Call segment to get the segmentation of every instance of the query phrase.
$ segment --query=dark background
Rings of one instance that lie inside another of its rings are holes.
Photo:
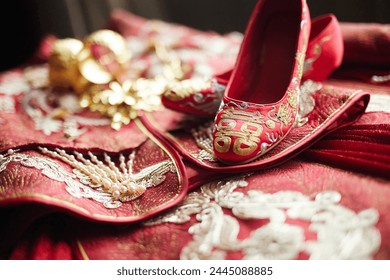
[[[0,71],[14,67],[24,62],[30,57],[45,34],[54,34],[60,37],[81,37],[93,31],[103,27],[109,18],[110,11],[117,8],[122,8],[147,18],[154,18],[183,24],[203,30],[212,30],[222,33],[233,31],[243,32],[251,12],[257,0],[123,0],[13,0],[9,1],[3,0],[0,5]],[[390,23],[390,0],[307,0],[312,17],[328,13],[334,13],[340,21]]]

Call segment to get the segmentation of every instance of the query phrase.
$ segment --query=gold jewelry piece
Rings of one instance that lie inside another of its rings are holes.
[[[49,80],[51,85],[55,87],[68,88],[74,86],[75,82],[79,79],[78,62],[77,57],[83,48],[83,43],[78,40],[69,38],[67,39],[57,40],[54,44],[53,50],[51,55],[49,59]]]
[[[178,58],[172,55],[166,47],[159,43],[151,42],[151,48],[164,65],[162,72],[150,80],[140,77],[130,79],[126,77],[131,56],[124,38],[119,34],[109,30],[101,30],[93,33],[83,42],[73,39],[57,40],[52,55],[49,60],[49,78],[51,86],[71,88],[80,95],[80,104],[82,108],[86,108],[93,112],[97,112],[111,119],[111,127],[117,130],[139,116],[140,112],[144,111],[151,112],[157,110],[161,105],[161,95],[169,88],[185,78],[190,69]]]
[[[117,33],[110,30],[100,30],[91,34],[84,43],[84,49],[79,53],[78,58],[79,70],[83,77],[88,81],[94,84],[106,84],[113,80],[118,79],[121,73],[126,69],[131,57],[129,50],[123,37]]]

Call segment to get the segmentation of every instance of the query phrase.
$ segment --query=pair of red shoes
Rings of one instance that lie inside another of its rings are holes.
[[[326,15],[315,19],[311,24],[308,6],[305,0],[259,0],[250,18],[235,66],[232,70],[215,77],[214,83],[190,94],[183,98],[177,98],[173,88],[163,96],[163,102],[166,107],[188,113],[200,115],[210,115],[216,112],[215,105],[220,104],[215,120],[215,129],[213,135],[213,146],[215,156],[222,162],[229,164],[242,164],[254,160],[268,152],[284,139],[295,124],[299,106],[299,89],[302,78],[323,81],[329,76],[331,72],[341,64],[343,53],[343,42],[337,19],[332,15]]]

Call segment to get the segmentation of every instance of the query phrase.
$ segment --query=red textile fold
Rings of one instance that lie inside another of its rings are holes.
[[[386,178],[390,178],[390,114],[382,112],[370,113],[366,113],[357,123],[334,132],[330,134],[321,141],[314,145],[303,154],[307,157],[318,162],[323,162],[333,166],[337,166],[343,168]]]
[[[345,50],[343,63],[358,66],[369,66],[384,67],[388,68],[390,64],[390,24],[364,23],[347,23],[345,22],[340,25],[343,37]]]
[[[52,215],[38,221],[28,229],[18,243],[13,249],[10,255],[9,259],[14,260],[70,260],[75,259],[75,256],[71,246],[70,239],[71,236],[67,235],[67,230],[61,216]]]
[[[335,72],[333,76],[341,79],[362,81],[366,83],[389,86],[390,84],[390,24],[368,23],[347,23],[345,22],[340,24],[342,34],[344,43],[344,55],[342,67]]]

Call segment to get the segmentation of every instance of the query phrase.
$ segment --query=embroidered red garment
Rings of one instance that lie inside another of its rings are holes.
[[[281,146],[266,157],[242,167],[227,167],[215,162],[209,151],[209,119],[196,119],[163,108],[155,113],[148,113],[118,131],[112,130],[107,119],[80,109],[77,105],[77,96],[67,92],[60,93],[36,86],[47,78],[47,65],[40,64],[30,68],[21,68],[0,75],[0,217],[5,220],[12,212],[18,219],[8,219],[13,235],[6,232],[0,235],[0,258],[20,259],[274,259],[389,259],[390,201],[388,174],[390,170],[389,97],[390,90],[385,86],[334,78],[323,83],[306,84],[306,108],[302,108],[300,123]],[[162,39],[193,68],[192,75],[199,77],[216,74],[231,67],[242,37],[232,34],[222,35],[200,32],[186,27],[142,19],[123,11],[113,13],[110,26],[125,36],[136,57],[144,52],[145,40],[152,37]],[[105,166],[107,171],[146,187],[145,193],[130,202],[116,200],[108,189],[94,185],[91,173],[76,171],[81,166],[94,171]],[[150,56],[141,56],[133,66],[142,71],[145,77],[150,77],[162,65]],[[50,50],[50,43],[43,45]]]
[[[57,216],[45,218],[27,232],[13,252],[11,257],[16,259],[67,258],[71,256],[78,259],[228,259],[364,259],[368,258],[389,259],[389,234],[390,220],[387,214],[389,208],[387,200],[382,198],[389,196],[388,183],[380,179],[327,166],[322,164],[299,160],[293,160],[274,169],[205,184],[198,190],[190,193],[182,203],[165,213],[143,223],[126,226],[97,225],[63,216]],[[51,248],[51,256],[46,255],[44,248]]]

